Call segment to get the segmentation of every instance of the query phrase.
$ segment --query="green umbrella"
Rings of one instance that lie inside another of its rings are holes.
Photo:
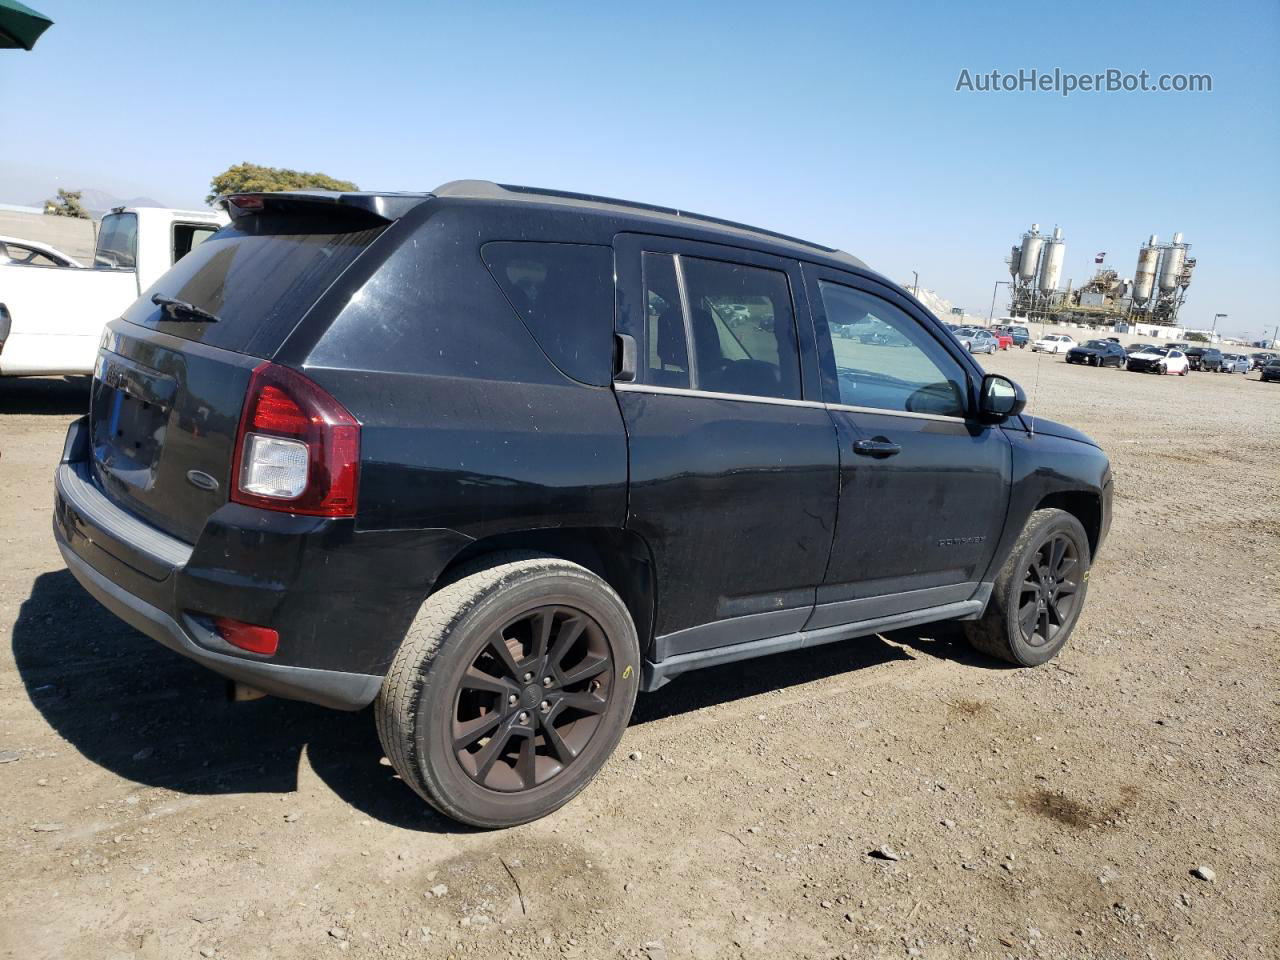
[[[15,0],[0,0],[0,48],[20,48],[31,50],[39,37],[53,23],[50,19]]]

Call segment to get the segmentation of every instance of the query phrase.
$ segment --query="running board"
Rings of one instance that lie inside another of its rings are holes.
[[[645,660],[642,667],[641,690],[656,691],[678,675],[698,669],[880,633],[944,620],[973,618],[983,613],[989,593],[986,589],[977,597],[921,610],[853,623],[806,631],[800,631],[776,637],[676,655],[657,663]]]

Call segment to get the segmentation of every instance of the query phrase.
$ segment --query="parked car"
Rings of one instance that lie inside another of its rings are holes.
[[[1138,372],[1152,372],[1162,374],[1176,374],[1184,377],[1190,370],[1189,362],[1184,352],[1167,347],[1151,347],[1144,350],[1127,354],[1126,365],[1128,370]]]
[[[1238,354],[1222,354],[1222,372],[1229,373],[1237,373],[1247,374],[1251,368],[1251,364],[1249,360],[1246,356]]]
[[[79,261],[51,246],[38,242],[0,235],[0,265],[11,265],[53,267],[72,267],[79,268],[83,266]]]
[[[1118,342],[1109,339],[1099,340],[1095,339],[1069,349],[1066,355],[1066,361],[1070,363],[1091,365],[1100,367],[1113,365],[1118,369],[1126,365],[1126,352]]]
[[[1269,381],[1280,381],[1280,357],[1272,357],[1260,370],[1260,380],[1264,382]]]
[[[1220,372],[1222,367],[1222,354],[1217,348],[1198,346],[1187,347],[1184,352],[1190,364],[1191,369],[1197,371]]]
[[[1257,352],[1250,355],[1251,364],[1253,369],[1260,369],[1266,366],[1271,360],[1275,359],[1280,355],[1270,352]]]
[[[1030,343],[1030,331],[1024,326],[1010,325],[1006,324],[1004,325],[998,325],[992,328],[1008,335],[1013,339],[1013,344],[1023,349]]]
[[[953,331],[954,338],[970,353],[995,353],[999,348],[999,342],[993,334],[984,328],[962,327]]]
[[[1125,348],[1127,355],[1131,355],[1152,350],[1162,349],[1161,345],[1157,344],[1134,344]]]
[[[72,573],[105,606],[161,643],[253,689],[353,711],[372,703],[384,751],[405,783],[449,817],[489,828],[526,822],[566,804],[595,774],[623,735],[637,694],[704,667],[955,617],[976,649],[1024,666],[1045,663],[1066,644],[1085,601],[1089,570],[1111,524],[1112,482],[1107,456],[1083,433],[1037,416],[1031,434],[1019,386],[982,368],[915,299],[850,255],[772,233],[648,205],[468,180],[426,194],[288,193],[228,197],[234,220],[164,274],[105,333],[88,414],[71,424],[56,478],[55,538]],[[895,350],[830,336],[832,326],[871,323],[908,342]],[[752,325],[739,325],[722,306],[752,302]]]
[[[1060,334],[1058,335],[1048,335],[1032,343],[1032,352],[1065,353],[1077,344],[1070,335]]]
[[[184,211],[156,208],[121,208],[104,217],[100,226],[92,269],[50,264],[37,268],[30,263],[0,262],[0,324],[8,323],[7,336],[0,336],[0,376],[76,375],[92,373],[105,323],[120,316],[138,296],[204,238],[213,234],[228,218],[222,211]]]
[[[1014,339],[1012,335],[1006,331],[992,329],[990,331],[997,340],[999,350],[1005,350],[1010,349],[1014,344]]]

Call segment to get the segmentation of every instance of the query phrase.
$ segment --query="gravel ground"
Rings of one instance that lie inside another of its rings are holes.
[[[50,535],[51,473],[67,422],[81,411],[85,385],[51,380],[0,383],[0,629],[12,639],[0,657],[0,956],[19,958],[581,957],[586,958],[874,957],[1219,958],[1278,956],[1277,641],[1280,637],[1280,386],[1241,376],[1158,377],[1076,367],[1015,350],[983,361],[1025,384],[1033,410],[1082,428],[1106,446],[1117,474],[1116,520],[1093,574],[1088,604],[1068,650],[1042,669],[1010,670],[967,652],[953,625],[870,638],[694,674],[642,699],[618,753],[582,797],[549,819],[507,832],[468,832],[426,811],[381,759],[369,713],[346,715],[276,700],[229,705],[219,679],[140,636],[96,606],[65,571]]]

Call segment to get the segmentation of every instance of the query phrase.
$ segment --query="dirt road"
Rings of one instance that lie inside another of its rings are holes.
[[[642,700],[618,754],[581,798],[545,821],[496,834],[463,830],[427,811],[382,761],[370,718],[273,700],[231,706],[219,679],[134,632],[97,607],[65,571],[50,535],[51,475],[66,425],[84,406],[84,386],[50,381],[0,382],[0,633],[11,640],[0,653],[0,956],[16,958],[609,957],[1079,957],[1236,958],[1277,956],[1280,670],[1280,386],[1237,375],[1150,376],[1078,367],[1016,351],[983,360],[1025,384],[1034,410],[1084,429],[1107,447],[1117,476],[1116,516],[1072,644],[1056,662],[1036,670],[1009,670],[969,653],[951,626],[860,640],[691,675]]]

